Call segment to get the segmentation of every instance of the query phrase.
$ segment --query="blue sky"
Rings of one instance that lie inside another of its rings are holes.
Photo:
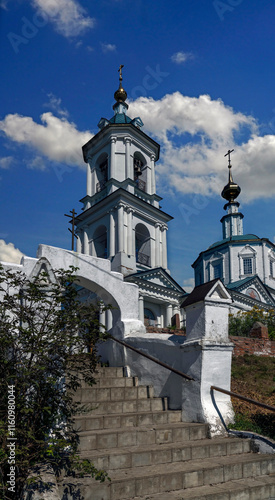
[[[233,176],[243,189],[239,199],[244,216],[244,231],[274,240],[275,178],[275,106],[274,83],[275,53],[275,4],[270,0],[201,0],[185,1],[105,0],[97,2],[85,0],[4,0],[0,2],[1,53],[0,175],[1,203],[0,256],[1,260],[12,260],[22,253],[35,257],[39,242],[70,249],[70,235],[64,214],[73,208],[79,213],[81,206],[78,200],[86,194],[86,168],[81,156],[81,146],[97,132],[99,118],[112,116],[113,94],[118,86],[118,66],[124,63],[123,84],[129,96],[129,117],[140,116],[144,123],[143,130],[161,144],[161,155],[157,167],[157,192],[163,197],[162,209],[174,217],[168,232],[168,255],[171,274],[184,287],[191,286],[193,274],[191,265],[201,251],[222,237],[220,218],[225,214],[220,193],[227,182],[227,162],[224,156],[229,147],[235,150],[232,156]]]

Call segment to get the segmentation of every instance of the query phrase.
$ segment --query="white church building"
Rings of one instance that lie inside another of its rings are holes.
[[[222,228],[222,239],[214,243],[205,250],[201,252],[193,265],[195,277],[195,286],[206,283],[216,278],[220,278],[229,292],[233,301],[233,310],[249,310],[254,306],[266,309],[275,308],[275,245],[266,238],[261,238],[253,234],[243,234],[243,215],[239,210],[239,204],[236,200],[242,190],[233,180],[231,169],[230,152],[229,150],[229,181],[221,193],[223,198],[227,200],[224,209],[227,213],[221,218]]]
[[[110,260],[112,271],[122,273],[125,281],[137,284],[139,288],[139,318],[147,324],[159,327],[166,327],[176,322],[182,326],[183,314],[181,306],[185,292],[170,274],[167,261],[167,236],[168,224],[172,217],[161,210],[159,203],[162,198],[156,194],[155,169],[159,157],[160,145],[141,130],[143,123],[139,117],[132,119],[128,116],[127,94],[122,85],[121,69],[119,87],[115,94],[114,115],[111,119],[101,118],[98,125],[100,131],[83,146],[83,157],[87,165],[87,195],[80,200],[83,204],[82,213],[75,218],[75,223],[77,238],[77,252]]]

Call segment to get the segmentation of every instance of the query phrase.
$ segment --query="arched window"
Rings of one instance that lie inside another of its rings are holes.
[[[144,191],[146,191],[146,183],[144,167],[146,162],[145,161],[144,157],[139,152],[135,152],[137,153],[134,153],[134,180],[138,188]]]
[[[105,152],[98,158],[96,167],[97,173],[97,177],[98,181],[96,187],[96,191],[98,192],[105,188],[106,183],[108,179],[108,156]]]
[[[151,246],[150,235],[149,231],[146,226],[140,223],[136,225],[135,232],[135,239],[136,257],[136,261],[141,264],[148,266],[152,265],[151,264],[150,254]]]
[[[154,313],[149,309],[148,308],[144,308],[144,322],[145,326],[156,326],[156,318]]]
[[[94,233],[93,237],[93,241],[95,252],[97,257],[103,258],[107,258],[108,257],[107,252],[107,231],[106,227],[102,225],[97,228]]]

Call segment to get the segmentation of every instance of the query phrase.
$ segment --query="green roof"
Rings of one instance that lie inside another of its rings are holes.
[[[125,124],[133,122],[131,121],[133,120],[124,113],[116,113],[109,121],[109,123],[116,124]]]
[[[207,248],[210,249],[215,247],[218,246],[234,241],[244,241],[259,240],[259,237],[253,234],[247,234],[243,235],[240,235],[229,237],[214,243]]]

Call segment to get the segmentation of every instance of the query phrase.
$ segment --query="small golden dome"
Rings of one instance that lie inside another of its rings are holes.
[[[121,82],[118,89],[114,94],[114,97],[117,102],[125,102],[125,101],[127,98],[127,93],[123,88]]]
[[[127,92],[123,89],[122,84],[122,79],[123,81],[122,74],[122,69],[124,66],[125,65],[120,65],[118,72],[120,73],[119,78],[119,86],[118,90],[114,93],[114,97],[117,102],[125,102],[125,101],[127,98]]]

